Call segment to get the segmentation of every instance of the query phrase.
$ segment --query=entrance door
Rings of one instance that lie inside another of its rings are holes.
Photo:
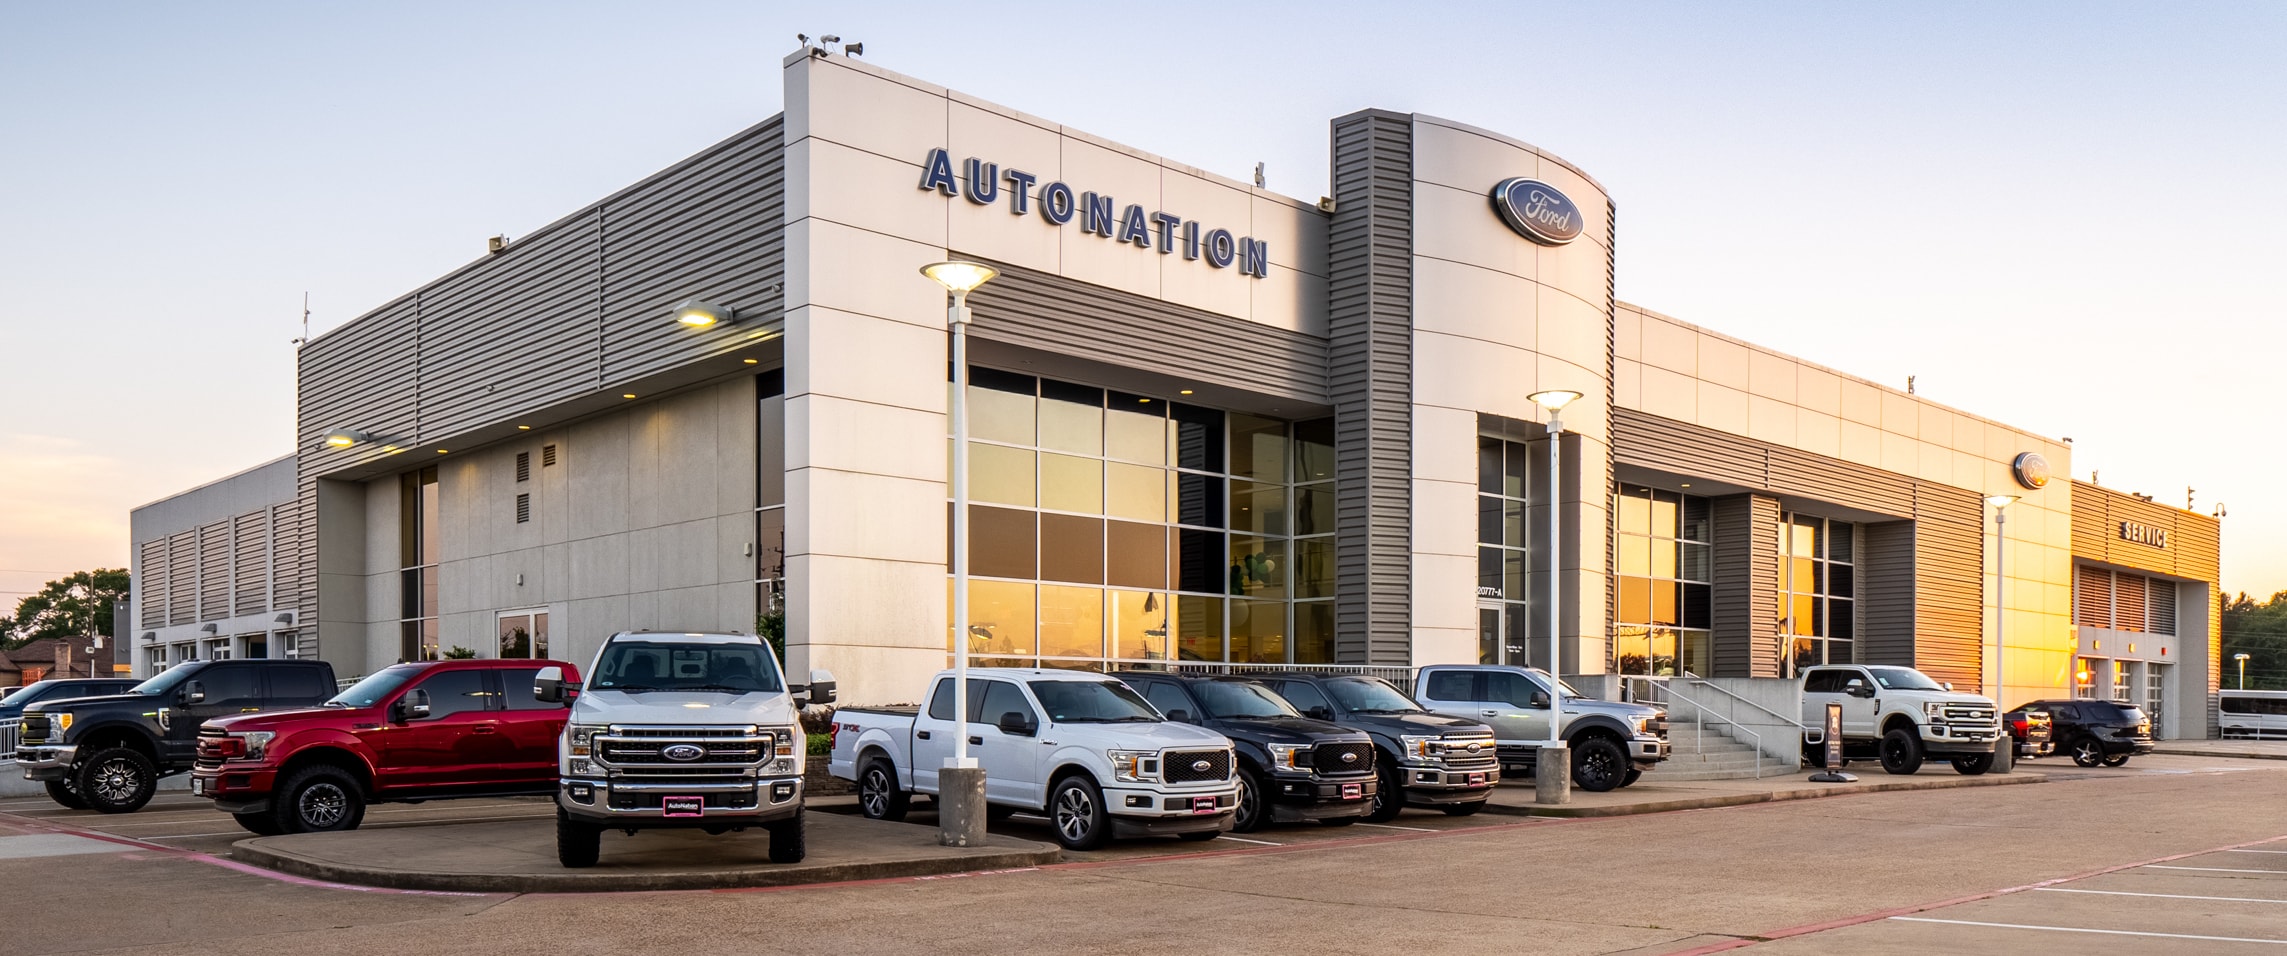
[[[2152,736],[2156,739],[2164,739],[2164,728],[2163,719],[2165,700],[2164,693],[2165,679],[2169,665],[2157,662],[2147,662],[2144,666],[2146,673],[2146,689],[2144,707],[2152,728]]]
[[[1500,602],[1480,601],[1478,605],[1478,623],[1479,663],[1489,665],[1506,663],[1503,620],[1504,610]]]
[[[548,611],[544,609],[526,609],[499,613],[498,618],[498,658],[548,659],[549,655],[548,634]]]

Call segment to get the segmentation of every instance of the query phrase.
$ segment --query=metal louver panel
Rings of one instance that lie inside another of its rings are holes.
[[[530,493],[521,493],[516,495],[514,500],[515,520],[518,524],[528,523],[530,519]]]
[[[2107,628],[2112,627],[2113,575],[2109,570],[2084,566],[2076,567],[2074,589],[2074,623],[2079,626]]]
[[[2177,631],[2177,584],[2170,580],[2152,579],[2147,582],[2148,631],[2155,634],[2174,635]]]
[[[144,629],[167,626],[168,592],[168,565],[167,542],[164,538],[146,541],[140,548],[140,561],[135,586],[140,604],[139,618]]]
[[[2139,632],[2146,630],[2147,604],[2147,579],[2141,575],[2120,574],[2115,577],[2113,618],[2115,630]]]
[[[1952,682],[1961,688],[1983,687],[1984,579],[1983,503],[1974,492],[1926,483],[1915,483],[1915,667],[1939,681]]]
[[[515,464],[514,473],[516,482],[524,482],[530,480],[531,456],[529,452],[518,452],[515,457]]]
[[[1413,166],[1412,117],[1367,110],[1337,119],[1333,129],[1333,191],[1337,203],[1329,234],[1329,336],[1326,379],[1336,414],[1337,476],[1337,659],[1346,663],[1411,664],[1411,517]]]
[[[249,615],[262,613],[267,608],[268,548],[268,511],[257,511],[238,516],[232,522],[233,550],[232,582],[234,615]]]
[[[196,531],[187,531],[170,536],[167,540],[168,562],[168,625],[192,624],[198,617],[198,552]]]
[[[231,524],[226,520],[198,528],[199,616],[203,621],[231,616]]]

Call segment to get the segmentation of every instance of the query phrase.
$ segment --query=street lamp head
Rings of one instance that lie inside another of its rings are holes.
[[[720,323],[727,323],[735,320],[735,311],[697,298],[688,298],[675,307],[675,319],[682,324],[695,328],[708,328]]]
[[[370,439],[370,435],[362,431],[344,428],[328,431],[323,437],[324,442],[329,446],[337,448],[347,448]]]
[[[1985,504],[1998,509],[2005,508],[2020,500],[2020,495],[1996,494],[1985,497]]]
[[[2244,661],[2249,659],[2250,655],[2247,653],[2241,652],[2243,653],[2235,653],[2232,658],[2237,661]]]
[[[933,263],[922,267],[920,271],[926,276],[937,282],[949,292],[956,295],[964,295],[997,276],[998,270],[980,263],[956,260]]]
[[[1580,392],[1569,390],[1545,390],[1528,395],[1528,399],[1557,413],[1569,403],[1583,397]]]

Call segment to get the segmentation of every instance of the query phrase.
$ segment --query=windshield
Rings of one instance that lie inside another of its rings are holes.
[[[1125,684],[1114,681],[1063,681],[1037,680],[1028,682],[1028,686],[1047,712],[1050,720],[1057,722],[1160,722],[1161,718],[1153,708]]]
[[[1895,667],[1870,667],[1869,670],[1882,689],[1895,690],[1944,691],[1943,687],[1918,671],[1909,668]]]
[[[1410,713],[1423,712],[1421,708],[1390,684],[1377,678],[1358,677],[1329,680],[1322,687],[1344,709],[1354,713]]]
[[[1250,681],[1224,680],[1208,680],[1190,684],[1207,716],[1227,719],[1301,716],[1290,704],[1261,685]]]
[[[766,646],[760,643],[678,643],[636,640],[609,643],[598,663],[592,689],[628,692],[663,691],[746,693],[778,693],[784,689],[776,663]]]
[[[204,662],[189,662],[172,668],[133,687],[128,693],[144,695],[160,695],[169,693],[204,667]]]
[[[425,671],[424,665],[407,663],[392,666],[365,678],[325,702],[326,706],[361,708],[376,706],[381,700]]]
[[[0,717],[13,717],[20,716],[23,709],[30,704],[39,701],[49,687],[55,686],[56,681],[42,680],[18,689],[0,701]]]

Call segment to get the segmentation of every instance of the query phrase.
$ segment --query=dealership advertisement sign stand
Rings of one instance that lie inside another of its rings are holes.
[[[1825,741],[1827,769],[1810,774],[1813,784],[1856,784],[1858,773],[1843,773],[1843,704],[1827,704],[1827,725],[1821,728],[1827,737]]]

